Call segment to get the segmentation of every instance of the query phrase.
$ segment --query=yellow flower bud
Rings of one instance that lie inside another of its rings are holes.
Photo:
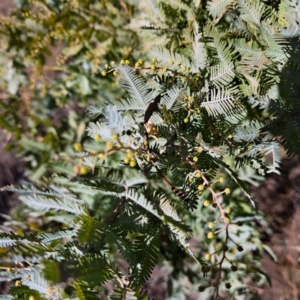
[[[81,143],[75,143],[73,146],[75,151],[77,152],[82,151],[82,147]]]
[[[80,169],[80,175],[86,175],[88,172],[89,171],[87,167],[85,166],[81,166]]]
[[[105,70],[101,72],[102,76],[106,76],[107,74],[107,72]]]
[[[205,200],[203,203],[203,206],[207,207],[208,205],[209,207],[210,201],[209,200]]]
[[[186,117],[183,121],[185,122],[183,123],[188,123],[189,119],[187,118]]]
[[[187,70],[187,69],[184,65],[182,68],[181,66],[181,71],[183,71],[183,72]]]
[[[105,64],[105,68],[107,68],[108,70],[109,66],[108,64],[107,64]]]
[[[194,162],[198,162],[198,157],[196,156],[194,156],[193,159]]]
[[[214,222],[210,222],[209,221],[208,226],[210,229],[214,228]]]
[[[195,175],[196,178],[200,178],[201,176],[201,174],[198,170]]]
[[[204,257],[205,259],[206,260],[210,261],[211,260],[211,256],[208,252],[207,255],[206,253]]]
[[[156,58],[152,58],[151,60],[153,63],[157,62],[157,59]]]
[[[153,70],[155,70],[156,66],[155,68],[155,65],[151,65],[150,68]]]
[[[17,287],[22,285],[22,282],[19,280],[18,279],[15,283],[16,288]]]
[[[131,160],[129,164],[131,167],[135,167],[137,165],[135,160]]]
[[[231,213],[231,209],[232,208],[228,207],[225,212],[227,213],[225,214],[230,214]]]
[[[117,74],[117,71],[114,71],[113,74],[115,76],[117,76],[118,72]]]
[[[207,235],[208,240],[209,239],[213,239],[214,237],[214,233],[212,232],[208,232]]]
[[[190,96],[189,95],[187,99],[189,100],[187,101],[192,101],[194,99]]]
[[[193,182],[193,178],[189,178],[188,180],[190,184],[191,183]]]
[[[200,191],[203,191],[204,189],[204,185],[202,184],[201,183],[198,187],[199,192]]]
[[[170,63],[172,66],[174,64],[174,60],[171,60]]]
[[[137,61],[135,64],[135,68],[136,66],[137,68],[141,66],[140,65]]]
[[[128,159],[133,159],[134,157],[134,153],[132,151],[128,151],[127,156]]]
[[[225,194],[230,194],[230,189],[229,188],[225,188]]]
[[[143,60],[141,59],[139,59],[138,62],[140,65],[143,64]]]
[[[168,69],[167,68],[166,66],[165,69],[164,67],[162,71],[164,72],[162,73],[166,73]]]
[[[114,145],[115,144],[111,141],[107,141],[106,144],[106,150],[108,151],[112,149],[113,149]]]
[[[101,135],[97,134],[94,136],[94,140],[97,142],[100,142],[102,140]]]
[[[129,60],[125,60],[125,64],[128,65],[129,65],[130,61],[129,63]]]
[[[220,177],[219,180],[220,183],[223,183],[224,182],[224,178],[222,177]]]
[[[122,59],[120,63],[122,64],[120,65],[125,65],[125,60]]]
[[[112,134],[111,139],[115,141],[117,141],[119,137],[118,134]]]
[[[198,147],[197,151],[198,153],[202,153],[203,152],[203,148],[202,147]]]
[[[130,160],[126,157],[127,158],[123,158],[125,159],[123,160],[125,164],[129,164]]]
[[[98,156],[99,159],[103,159],[104,158],[104,154],[103,153],[99,153]]]

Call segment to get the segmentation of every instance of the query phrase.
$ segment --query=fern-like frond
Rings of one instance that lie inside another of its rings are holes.
[[[186,94],[186,91],[177,87],[172,87],[172,88],[168,90],[166,95],[162,98],[161,103],[163,105],[165,105],[168,110],[172,109],[172,108],[176,102],[183,100]]]
[[[300,2],[296,0],[284,0],[280,1],[278,16],[278,20],[279,24],[283,27],[287,27],[295,25],[299,22],[300,18]]]
[[[139,78],[135,71],[131,68],[127,66],[121,66],[117,69],[119,69],[121,74],[120,80],[120,84],[127,90],[131,97],[135,102],[135,106],[139,106],[139,109],[143,109],[145,110],[152,100],[153,98],[151,93],[150,92],[148,87],[143,79]]]
[[[137,237],[134,244],[134,248],[138,263],[134,266],[133,275],[133,284],[140,286],[145,283],[150,276],[152,272],[157,261],[157,255],[159,251],[160,243],[160,232],[155,226],[152,230],[150,229],[148,233],[144,235]]]
[[[213,37],[213,42],[212,44],[215,49],[216,49],[217,55],[217,59],[222,63],[225,65],[232,65],[232,61],[235,55],[235,51],[233,51],[234,49],[223,40],[220,39],[220,35],[218,31],[214,28],[212,27],[209,34]]]
[[[214,18],[220,18],[231,4],[235,1],[233,0],[212,0],[207,3],[207,9],[210,15]]]
[[[100,255],[90,253],[86,253],[83,257],[79,259],[79,265],[77,270],[78,274],[80,280],[87,282],[92,286],[98,286],[113,278],[113,273],[109,266],[108,262],[107,262],[106,258]]]
[[[234,72],[233,71],[233,65],[220,63],[220,64],[211,67],[210,70],[211,74],[210,79],[215,85],[219,87],[226,86],[232,81],[235,76]]]
[[[206,65],[207,57],[206,49],[205,47],[205,43],[201,42],[199,42],[199,40],[202,36],[202,33],[199,33],[199,28],[198,23],[195,22],[194,29],[194,33],[193,50],[194,54],[192,58],[194,63],[195,68],[194,72],[199,72],[199,70],[204,69]]]
[[[241,127],[243,128],[238,128],[233,137],[235,141],[240,142],[246,142],[248,143],[253,141],[258,137],[260,130],[260,126],[257,125],[259,124],[252,124],[252,125]]]
[[[272,165],[270,166],[268,166],[268,170],[267,173],[275,173],[280,174],[279,167],[280,169],[280,164],[281,160],[280,155],[280,144],[274,141],[265,149],[265,154],[267,155],[271,153],[272,155]]]
[[[76,231],[72,230],[66,230],[62,231],[59,231],[53,234],[51,233],[43,233],[38,236],[38,237],[42,243],[49,243],[55,240],[60,239],[64,239],[66,238],[70,240],[71,239],[76,235]]]
[[[89,106],[87,109],[87,115],[90,117],[97,117],[101,115],[103,110],[103,105],[92,105],[94,106]]]
[[[46,295],[49,294],[49,283],[42,277],[40,272],[37,270],[30,274],[26,274],[22,279],[22,284],[27,286],[31,288],[32,289],[36,290],[42,294]]]
[[[143,194],[139,194],[133,189],[127,189],[129,190],[124,193],[120,195],[131,201],[135,203],[150,213],[156,217],[161,220],[163,220],[163,219],[158,212],[156,208],[147,200]]]
[[[149,52],[149,57],[154,58],[156,58],[159,63],[163,66],[165,67],[169,67],[171,66],[171,62],[176,66],[182,65],[181,66],[189,67],[192,69],[194,68],[193,64],[188,60],[188,58],[178,53],[174,53],[170,52],[167,48],[160,46],[152,46]]]
[[[250,74],[254,71],[259,71],[267,68],[272,63],[265,55],[262,51],[255,54],[249,53],[244,54],[241,59],[237,68],[238,71],[245,74]]]
[[[238,3],[241,13],[241,18],[247,22],[253,23],[259,25],[263,14],[265,13],[266,9],[266,5],[262,2],[250,0],[239,0]]]
[[[72,213],[79,214],[83,213],[83,209],[82,206],[75,202],[67,199],[56,199],[48,198],[37,195],[34,195],[26,197],[21,197],[21,200],[27,205],[37,210],[43,211],[56,210],[61,210],[66,211]]]
[[[108,299],[115,300],[138,300],[138,299],[135,295],[135,293],[126,286],[122,288],[121,287],[117,289],[114,290],[114,295],[113,295]]]
[[[212,89],[211,92],[210,99],[211,97],[210,101],[203,102],[201,103],[201,107],[205,108],[209,115],[216,116],[223,114],[229,113],[234,106],[235,106],[235,102],[233,96],[229,93],[223,89]]]

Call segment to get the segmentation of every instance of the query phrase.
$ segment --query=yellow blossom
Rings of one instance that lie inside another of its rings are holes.
[[[111,139],[115,141],[118,140],[119,137],[118,134],[112,134],[111,137]]]
[[[131,160],[129,164],[131,167],[135,167],[137,165],[135,160]]]
[[[198,162],[198,157],[196,156],[194,156],[193,159],[194,162]]]
[[[81,143],[75,143],[73,146],[75,151],[77,152],[82,151],[82,147]]]
[[[222,177],[220,177],[219,180],[220,183],[223,183],[224,182],[224,178]]]
[[[134,153],[133,152],[129,150],[127,154],[127,158],[129,159],[133,159],[134,157]]]
[[[101,72],[102,76],[106,76],[107,74],[107,72],[105,70]]]
[[[195,175],[196,178],[200,178],[201,176],[201,174],[198,170]]]
[[[207,254],[204,255],[206,256],[204,256],[207,261],[210,261],[211,260],[211,256],[208,252]]]
[[[198,153],[202,153],[203,152],[203,148],[202,147],[198,147],[197,150]]]
[[[214,228],[214,222],[210,222],[209,221],[208,226],[210,229]]]
[[[225,188],[225,194],[230,194],[230,189],[229,188]]]
[[[188,123],[189,119],[187,118],[186,117],[183,121],[185,122],[183,123]]]
[[[154,63],[158,61],[157,60],[156,58],[152,58],[152,60],[150,60]]]
[[[86,175],[88,172],[89,171],[87,167],[85,166],[81,166],[80,169],[80,175]]]
[[[208,205],[209,207],[210,201],[209,200],[205,200],[203,203],[203,206],[207,207]]]
[[[102,140],[101,135],[97,134],[95,134],[94,139],[96,142],[100,142]]]
[[[16,288],[17,287],[22,285],[22,282],[19,280],[18,279],[15,283]]]
[[[106,144],[106,150],[108,151],[112,149],[113,149],[114,145],[115,144],[111,141],[107,141]]]
[[[198,187],[199,192],[200,191],[203,191],[204,189],[204,185],[202,184],[201,183]]]
[[[212,232],[208,232],[207,235],[208,240],[209,239],[213,239],[214,237],[214,233]]]

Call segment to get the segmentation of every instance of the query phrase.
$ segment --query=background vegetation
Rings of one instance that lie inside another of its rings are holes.
[[[156,265],[166,270],[167,294],[169,298],[184,299],[193,293],[202,299],[219,298],[250,299],[258,296],[254,286],[263,284],[270,277],[259,267],[263,251],[273,252],[262,242],[264,233],[269,230],[262,215],[256,211],[248,186],[259,182],[266,173],[279,171],[279,146],[281,142],[288,154],[299,154],[298,57],[298,17],[291,1],[264,4],[247,1],[213,1],[209,2],[187,1],[144,2],[138,5],[131,1],[20,1],[11,16],[1,19],[2,77],[1,126],[13,135],[6,149],[16,149],[26,165],[26,179],[32,182],[19,190],[25,203],[39,212],[34,212],[27,206],[19,205],[5,224],[13,233],[3,233],[1,241],[3,262],[2,280],[15,280],[15,285],[10,288],[11,299],[55,299],[93,299],[97,298],[136,299],[147,298],[143,285]],[[94,122],[93,117],[106,117]]]

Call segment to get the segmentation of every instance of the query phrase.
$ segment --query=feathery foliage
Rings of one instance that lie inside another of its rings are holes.
[[[174,0],[151,4],[159,19],[155,29],[166,41],[149,49],[149,61],[138,60],[133,66],[125,59],[107,66],[103,76],[114,74],[118,83],[127,92],[125,97],[109,97],[105,103],[93,105],[86,110],[89,117],[93,118],[85,130],[88,137],[83,145],[77,145],[76,154],[66,161],[65,167],[53,167],[53,176],[45,182],[55,191],[20,188],[23,203],[47,214],[45,220],[55,220],[58,228],[35,235],[0,234],[0,246],[27,257],[43,257],[45,267],[48,261],[54,261],[72,280],[59,285],[65,279],[58,274],[55,279],[42,269],[43,260],[29,264],[11,265],[11,273],[2,274],[4,279],[21,279],[23,284],[37,291],[44,297],[91,299],[146,299],[142,286],[150,277],[155,266],[164,260],[169,262],[178,277],[189,276],[190,281],[201,283],[202,299],[218,299],[225,282],[240,282],[228,291],[233,298],[237,295],[242,299],[248,299],[252,292],[243,279],[251,277],[251,272],[268,281],[268,277],[248,250],[254,250],[261,254],[263,247],[259,241],[260,233],[252,229],[258,222],[265,223],[256,213],[258,207],[249,190],[249,181],[256,183],[267,173],[280,171],[280,144],[292,155],[299,154],[299,47],[299,30],[296,7],[294,17],[290,18],[292,1],[282,0],[278,12],[262,2],[247,0],[206,2]],[[27,140],[27,146],[35,148],[36,153],[47,152],[47,147],[34,146]],[[174,288],[169,289],[169,296],[179,295],[187,297]],[[109,291],[104,284],[109,281],[115,285],[115,292]],[[52,277],[53,289],[47,289],[48,284],[46,276]],[[189,246],[196,238],[202,248]],[[120,260],[126,260],[128,267],[123,266]],[[93,94],[86,88],[85,96]],[[272,155],[271,163],[266,157]],[[86,86],[86,79],[80,82]],[[193,263],[193,268],[186,270]],[[230,229],[243,225],[235,230]]]

